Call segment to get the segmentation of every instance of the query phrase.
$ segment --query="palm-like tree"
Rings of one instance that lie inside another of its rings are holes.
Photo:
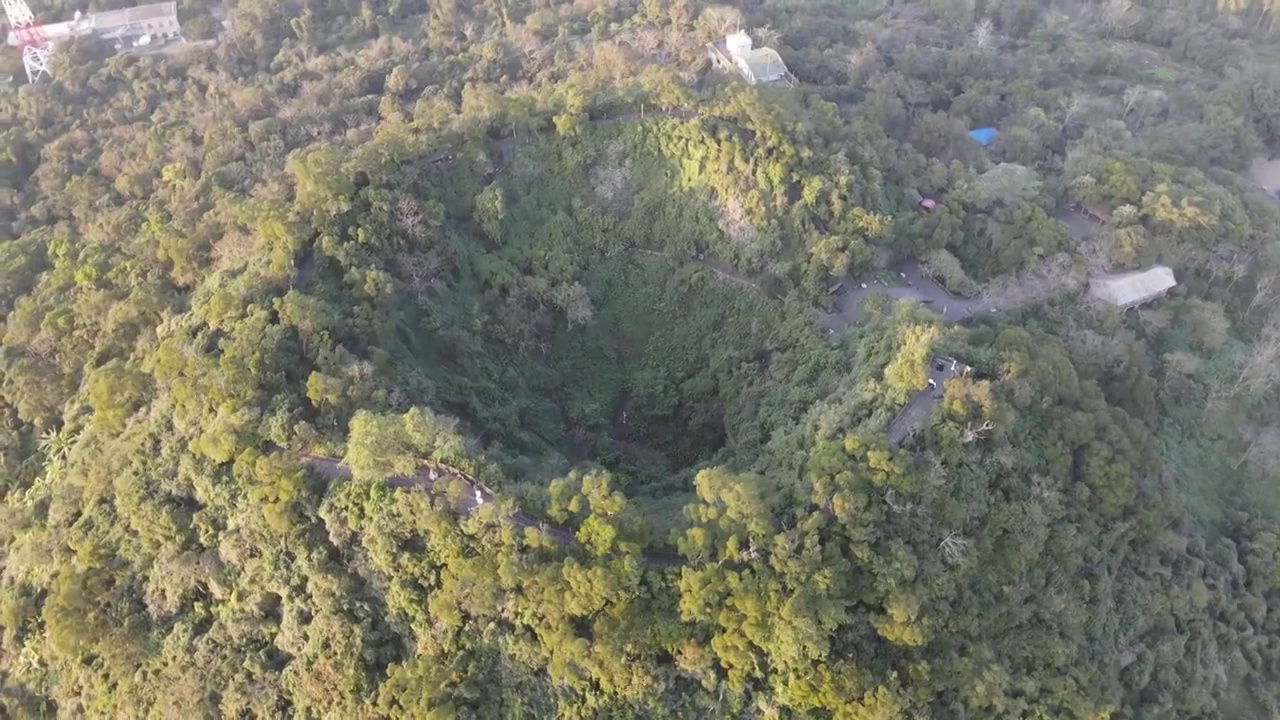
[[[45,473],[56,473],[64,466],[75,438],[68,428],[64,427],[59,430],[50,429],[43,433],[39,442],[39,448],[45,459]]]

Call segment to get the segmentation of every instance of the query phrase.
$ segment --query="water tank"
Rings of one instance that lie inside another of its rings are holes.
[[[750,36],[746,32],[739,31],[729,34],[726,38],[726,48],[731,56],[740,56],[752,50],[753,46],[753,42]]]

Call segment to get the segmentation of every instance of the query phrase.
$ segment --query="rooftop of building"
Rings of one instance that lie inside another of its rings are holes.
[[[49,40],[54,42],[68,38],[92,34],[108,34],[136,27],[145,32],[148,23],[158,26],[177,22],[176,2],[162,2],[91,13],[64,22],[45,24],[41,26],[44,36]],[[6,40],[10,46],[19,44],[15,35],[11,32]]]
[[[746,64],[754,77],[762,81],[766,81],[780,77],[787,73],[787,67],[778,53],[771,48],[761,47],[746,51],[737,57]]]
[[[1100,203],[1082,203],[1078,205],[1086,215],[1100,223],[1107,224],[1111,222],[1113,218],[1110,208]]]
[[[734,64],[738,59],[745,63],[757,82],[764,84],[776,84],[794,85],[795,79],[776,50],[766,47],[758,47],[735,55],[728,49],[728,39],[734,35],[741,35],[749,38],[745,33],[739,32],[727,37],[721,37],[707,44],[708,48],[719,56],[725,66]]]

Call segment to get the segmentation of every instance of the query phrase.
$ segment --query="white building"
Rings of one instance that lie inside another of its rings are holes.
[[[708,44],[708,56],[717,67],[726,71],[736,71],[748,84],[778,84],[793,85],[795,81],[779,54],[775,50],[766,47],[754,48],[752,39],[747,33],[739,31],[728,35],[725,39]]]
[[[181,31],[176,12],[176,2],[162,2],[82,15],[78,13],[74,19],[64,22],[40,25],[45,38],[54,45],[74,37],[94,35],[113,44],[117,50],[124,50],[172,41],[182,41]],[[19,45],[18,37],[10,31],[6,43],[14,47]]]

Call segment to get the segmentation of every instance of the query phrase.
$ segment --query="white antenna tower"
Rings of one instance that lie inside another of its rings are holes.
[[[53,48],[40,25],[36,23],[35,18],[25,0],[0,0],[3,4],[11,30],[23,52],[23,61],[29,82],[33,85],[42,75],[50,74],[49,63]]]

